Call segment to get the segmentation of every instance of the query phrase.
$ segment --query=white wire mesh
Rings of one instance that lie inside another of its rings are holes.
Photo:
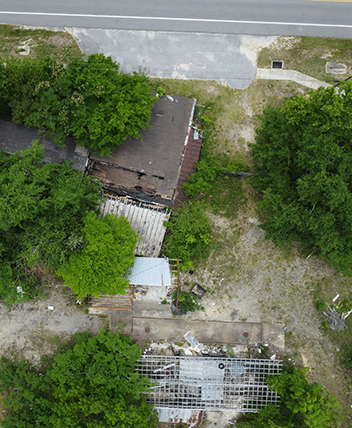
[[[139,373],[144,376],[148,376],[154,384],[152,391],[146,394],[147,401],[157,407],[182,408],[201,410],[223,410],[230,409],[242,412],[255,412],[264,407],[269,403],[278,404],[279,397],[276,392],[270,390],[265,381],[267,375],[279,375],[281,370],[281,362],[277,360],[228,358],[196,357],[163,356],[151,355],[144,355],[139,361]]]

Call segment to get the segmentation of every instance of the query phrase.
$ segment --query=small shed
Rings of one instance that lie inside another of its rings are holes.
[[[169,263],[168,259],[164,258],[144,257],[135,257],[134,265],[131,269],[130,274],[127,275],[126,279],[129,280],[131,286],[159,286],[163,287],[172,285],[170,269]]]

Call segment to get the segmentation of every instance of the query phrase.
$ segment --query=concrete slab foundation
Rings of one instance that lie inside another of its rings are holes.
[[[157,341],[162,340],[176,342],[185,342],[184,335],[188,332],[194,334],[198,341],[202,343],[233,344],[232,345],[240,344],[247,345],[255,342],[260,343],[263,341],[263,325],[259,323],[232,322],[209,320],[191,320],[179,318],[155,318],[149,317],[119,316],[118,314],[110,315],[110,325],[113,332],[119,325],[125,324],[122,330],[125,334],[129,335],[136,339],[142,339],[153,341]]]

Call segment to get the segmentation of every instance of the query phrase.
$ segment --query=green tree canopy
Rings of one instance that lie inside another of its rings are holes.
[[[44,149],[35,141],[28,150],[8,156],[0,150],[0,255],[2,262],[0,266],[0,297],[14,301],[18,296],[17,287],[21,285],[28,298],[37,282],[35,271],[37,265],[56,269],[68,260],[69,255],[80,250],[83,243],[83,237],[81,231],[83,220],[87,213],[98,209],[99,203],[102,197],[100,184],[72,169],[68,163],[58,164],[54,163],[48,164],[43,163],[43,155]]]
[[[54,59],[46,58],[42,61],[9,59],[5,67],[0,68],[1,87],[0,98],[1,109],[4,114],[11,113],[15,122],[44,130],[55,137],[55,142],[62,143],[66,135],[72,135],[81,146],[94,150],[101,155],[108,155],[128,138],[140,136],[140,130],[149,125],[154,98],[146,75],[142,73],[125,74],[119,70],[119,65],[114,63],[111,58],[100,54],[94,54],[85,58],[74,58],[65,66]]]
[[[81,298],[91,295],[98,297],[100,293],[107,294],[113,294],[125,293],[125,290],[128,286],[128,282],[124,277],[127,272],[129,267],[133,266],[135,256],[134,250],[138,241],[138,233],[131,229],[130,224],[126,218],[108,214],[103,219],[99,219],[95,212],[91,212],[85,217],[83,230],[85,245],[80,253],[71,255],[69,262],[58,270],[58,274],[64,278],[66,284]]]
[[[203,260],[209,255],[210,232],[210,226],[208,217],[205,211],[205,207],[204,203],[197,201],[192,201],[182,204],[173,215],[172,219],[164,223],[168,229],[165,248],[168,257],[182,260],[181,268],[185,270],[193,267],[193,262]]]
[[[336,410],[341,407],[336,398],[329,393],[325,394],[323,387],[316,383],[312,384],[308,382],[308,368],[303,369],[291,368],[285,367],[280,376],[268,376],[267,382],[270,388],[276,391],[280,396],[280,403],[278,407],[271,404],[257,413],[247,414],[242,417],[238,422],[239,428],[327,428],[336,427],[339,420],[339,416]]]
[[[298,96],[287,101],[284,107],[266,109],[261,119],[261,125],[257,131],[257,142],[253,147],[253,155],[256,162],[256,175],[253,179],[253,186],[264,195],[263,207],[267,214],[267,220],[264,226],[268,237],[278,244],[286,242],[300,241],[308,248],[324,256],[328,256],[332,264],[348,274],[352,275],[352,177],[351,173],[352,155],[352,83],[348,83],[336,94],[334,88],[320,89],[310,92],[308,97]]]
[[[154,411],[141,394],[148,391],[151,385],[148,378],[140,376],[136,370],[138,360],[142,354],[142,350],[127,337],[101,330],[97,336],[91,337],[87,334],[75,334],[75,345],[65,352],[59,352],[54,358],[52,365],[35,367],[24,361],[18,364],[2,359],[0,366],[0,391],[7,417],[2,423],[3,428],[30,428],[34,426],[56,428],[150,428],[156,425],[157,421]]]

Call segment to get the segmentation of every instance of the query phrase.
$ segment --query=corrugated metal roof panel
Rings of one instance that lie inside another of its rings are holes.
[[[195,360],[189,359],[180,360],[180,368],[179,379],[181,383],[201,386],[201,399],[205,401],[215,401],[220,402],[223,397],[223,388],[222,384],[224,380],[224,369],[219,368],[219,362],[215,360],[207,360],[199,359]]]
[[[195,425],[201,423],[203,415],[203,411],[196,410],[192,409],[181,409],[162,407],[161,408],[155,407],[156,412],[157,410],[159,422],[173,423],[177,424],[184,423],[190,424],[194,426]]]
[[[102,217],[108,214],[113,214],[117,216],[125,216],[130,223],[132,228],[141,236],[135,250],[136,254],[142,255],[148,257],[156,257],[159,255],[166,230],[164,222],[168,220],[170,215],[163,206],[138,202],[126,197],[108,197],[107,201],[102,204],[100,208]]]
[[[130,281],[130,285],[160,286],[171,286],[171,278],[169,264],[168,260],[164,258],[153,258],[135,257],[134,265],[131,269],[131,273],[125,278]]]

